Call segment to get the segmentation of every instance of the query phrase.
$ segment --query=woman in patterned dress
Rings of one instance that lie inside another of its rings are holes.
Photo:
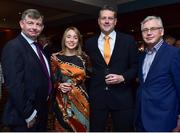
[[[89,131],[89,106],[87,93],[85,88],[84,83],[86,76],[86,62],[87,56],[81,51],[82,39],[80,33],[77,28],[73,27],[70,27],[65,30],[62,40],[62,51],[52,54],[51,61],[52,71],[54,79],[54,87],[55,92],[53,106],[55,117],[55,131],[63,132],[64,131],[84,132]]]

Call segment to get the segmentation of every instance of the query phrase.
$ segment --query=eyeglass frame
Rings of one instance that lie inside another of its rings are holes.
[[[145,28],[141,30],[141,32],[146,34],[150,31],[151,32],[156,32],[154,31],[164,28],[162,27],[152,27],[150,28]]]

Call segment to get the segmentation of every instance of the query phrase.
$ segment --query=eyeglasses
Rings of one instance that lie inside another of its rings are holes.
[[[142,29],[142,33],[146,33],[145,34],[149,32],[150,30],[150,32],[154,32],[160,29],[162,29],[162,27],[150,27],[152,28],[147,29],[149,28]]]

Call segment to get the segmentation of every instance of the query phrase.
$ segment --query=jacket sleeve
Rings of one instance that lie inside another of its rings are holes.
[[[180,49],[178,49],[177,52],[174,53],[174,57],[172,61],[171,67],[172,77],[174,79],[172,79],[174,82],[177,93],[178,98],[179,102],[179,106],[180,104]]]
[[[24,73],[25,75],[24,67],[25,65],[24,60],[22,56],[21,50],[12,42],[11,42],[7,44],[6,45],[3,50],[2,55],[2,67],[5,79],[5,84],[8,91],[9,99],[12,104],[13,108],[25,119],[26,119],[33,113],[34,109],[33,105],[29,97],[27,97],[24,84]]]
[[[128,69],[122,74],[125,80],[125,82],[131,81],[131,80],[136,78],[137,74],[138,66],[138,50],[135,42],[133,38],[129,38],[128,42],[129,40],[128,55]]]

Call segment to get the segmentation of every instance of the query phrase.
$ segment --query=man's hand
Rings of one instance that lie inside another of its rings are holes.
[[[118,84],[124,81],[124,77],[121,75],[113,74],[109,74],[105,76],[105,80],[106,84],[110,85],[111,84]]]
[[[36,122],[36,117],[34,117],[31,121],[27,123],[27,127],[30,128],[34,127],[33,126]]]
[[[180,115],[179,115],[177,120],[177,124],[176,128],[175,128],[171,131],[176,132],[180,132]]]

